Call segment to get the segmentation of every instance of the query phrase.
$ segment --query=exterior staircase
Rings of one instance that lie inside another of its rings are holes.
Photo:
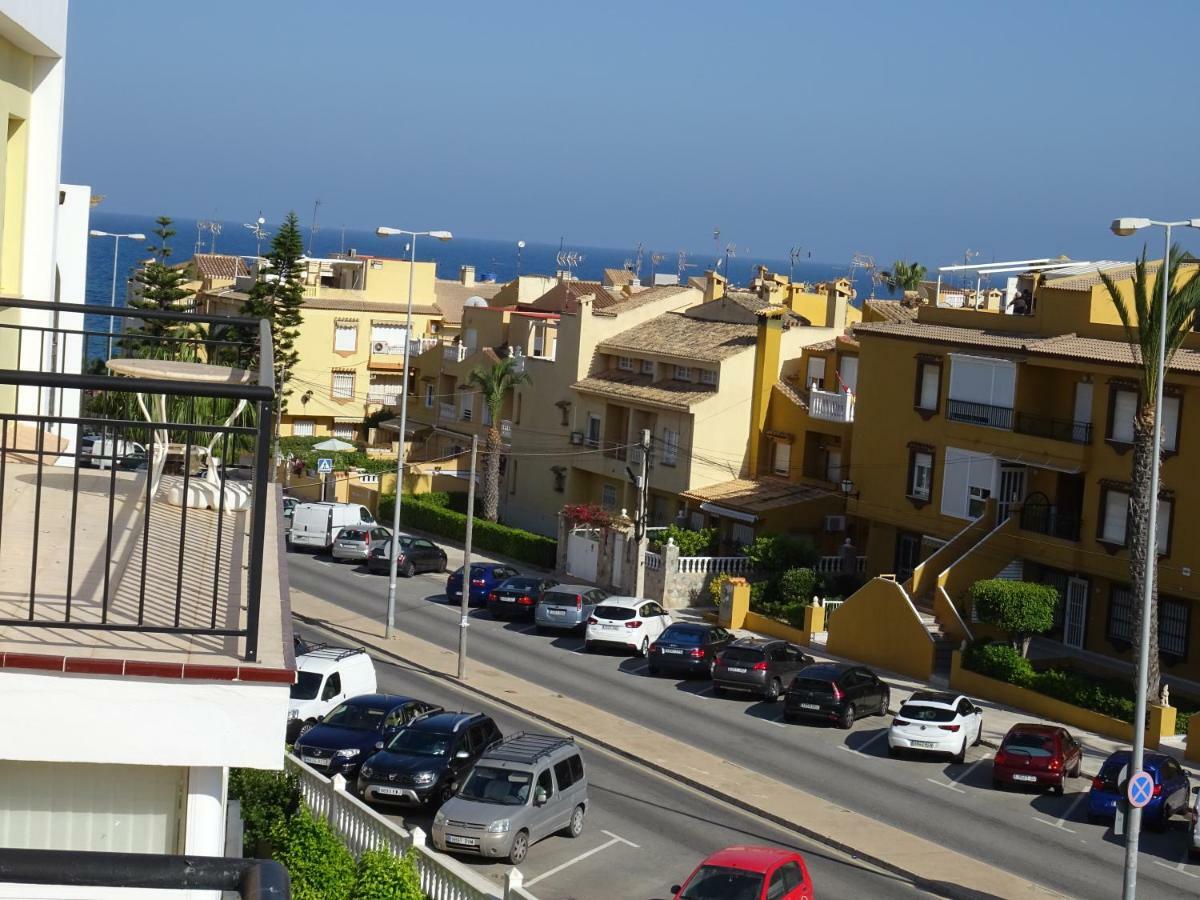
[[[935,613],[931,597],[912,598],[922,623],[932,638],[934,646],[934,676],[949,677],[953,651],[959,648],[959,641],[945,632]]]

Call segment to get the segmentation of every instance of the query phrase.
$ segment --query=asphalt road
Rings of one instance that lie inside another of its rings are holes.
[[[577,840],[555,836],[533,846],[521,868],[527,888],[540,900],[647,900],[670,897],[668,887],[683,880],[699,860],[717,849],[734,844],[768,844],[797,849],[805,856],[818,896],[825,898],[914,898],[928,896],[896,876],[873,868],[721,802],[580,740],[588,775],[591,806],[583,835]],[[376,667],[380,690],[419,697],[449,708],[490,714],[506,735],[521,730],[545,732],[547,727],[448,682],[378,657]],[[462,860],[499,881],[508,868],[506,864],[465,856]],[[379,810],[407,826],[430,830],[430,815],[421,813],[396,813]],[[337,638],[317,628],[298,625],[297,630],[307,638],[336,642]]]
[[[1121,887],[1124,845],[1108,828],[1086,822],[1087,776],[1070,785],[1064,797],[991,789],[989,747],[971,748],[963,765],[936,760],[892,760],[886,756],[886,719],[864,718],[849,733],[822,726],[784,724],[780,705],[739,698],[714,698],[707,682],[648,677],[643,660],[607,654],[584,654],[580,637],[537,635],[531,623],[493,621],[484,610],[473,610],[469,632],[470,657],[654,729],[829,800],[1070,895],[1080,897],[1118,896]],[[290,582],[302,590],[361,613],[382,616],[386,601],[386,578],[310,555],[290,555]],[[1200,867],[1186,863],[1187,832],[1179,820],[1164,834],[1142,833],[1138,888],[1142,898],[1172,898],[1200,893]],[[398,584],[397,625],[414,636],[445,647],[457,647],[458,611],[444,605],[444,576],[420,575]],[[1089,778],[1099,767],[1100,756],[1091,754],[1084,766]]]

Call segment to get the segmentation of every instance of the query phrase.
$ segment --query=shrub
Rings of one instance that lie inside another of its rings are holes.
[[[803,535],[777,534],[760,536],[745,550],[746,556],[750,558],[757,570],[762,573],[780,573],[794,567],[813,567],[818,559],[817,550],[811,538]]]
[[[275,849],[274,858],[286,867],[291,878],[292,898],[296,900],[349,900],[355,885],[356,869],[354,858],[325,819],[314,817],[307,807],[302,806],[290,819],[276,822],[271,831],[270,837]]]
[[[1053,626],[1054,612],[1058,603],[1058,592],[1052,587],[1030,582],[991,579],[976,582],[971,589],[971,599],[980,620],[996,626],[1008,634],[1014,646],[1019,648],[1023,657],[1026,653],[1031,636],[1047,631]]]
[[[1035,673],[1031,663],[1015,648],[1008,644],[997,642],[973,643],[967,650],[963,660],[965,667],[982,675],[1023,687],[1030,687],[1034,681]]]
[[[810,606],[819,582],[819,578],[816,572],[809,568],[792,568],[785,571],[781,576],[779,582],[779,590],[780,598],[783,602],[794,605]],[[801,619],[804,617],[801,611]]]
[[[295,813],[301,802],[297,776],[281,771],[233,768],[229,773],[229,794],[240,802],[244,831],[244,845],[248,855],[258,854],[258,847],[267,840],[276,824],[284,822]]]
[[[365,851],[359,859],[355,882],[351,900],[425,900],[412,851],[399,858],[383,848]]]
[[[706,555],[715,545],[717,529],[709,528],[698,530],[692,530],[672,524],[663,531],[657,539],[660,545],[664,545],[672,539],[679,549],[679,555],[687,557]]]

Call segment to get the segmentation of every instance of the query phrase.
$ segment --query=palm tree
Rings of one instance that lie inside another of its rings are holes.
[[[1160,266],[1152,285],[1149,280],[1146,250],[1135,264],[1132,284],[1133,310],[1112,277],[1101,270],[1099,274],[1124,328],[1134,359],[1140,362],[1140,406],[1134,418],[1134,439],[1128,533],[1131,583],[1136,586],[1143,584],[1149,565],[1151,579],[1150,632],[1156,642],[1158,633],[1157,587],[1157,561],[1146,554],[1146,532],[1153,507],[1150,491],[1153,467],[1160,464],[1162,454],[1154,449],[1155,400],[1158,384],[1163,278],[1168,285],[1165,371],[1169,369],[1173,356],[1196,323],[1200,304],[1200,270],[1193,270],[1189,276],[1180,279],[1180,265],[1186,257],[1178,245],[1172,247],[1165,265]],[[1160,660],[1156,647],[1148,659],[1147,692],[1152,701],[1160,695]],[[1135,603],[1133,609],[1133,635],[1141,634],[1142,603]]]
[[[499,361],[488,370],[478,366],[470,374],[468,380],[479,389],[484,405],[491,415],[485,448],[486,462],[484,473],[484,518],[496,522],[498,515],[500,459],[501,453],[501,438],[499,422],[503,401],[508,393],[515,385],[529,381],[529,376],[522,370],[517,370],[515,357],[509,356]]]
[[[882,273],[885,282],[893,293],[918,290],[927,273],[927,268],[915,261],[910,263],[902,260],[896,260],[891,269]]]

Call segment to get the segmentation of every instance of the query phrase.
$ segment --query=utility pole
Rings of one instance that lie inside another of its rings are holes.
[[[467,630],[469,623],[469,605],[471,578],[472,535],[473,527],[477,449],[478,445],[478,434],[471,434],[471,455],[467,505],[467,514],[464,547],[464,562],[463,567],[457,678],[461,681],[465,678],[467,655]]]
[[[280,439],[282,408],[287,374],[286,366],[281,368],[279,390],[276,399],[276,416],[274,442],[274,454],[275,464],[273,468],[273,481],[278,481],[278,467],[280,460]]]
[[[639,447],[642,449],[640,474],[636,476],[629,472],[638,490],[638,504],[634,527],[635,551],[635,578],[634,595],[640,598],[644,593],[645,581],[646,525],[646,501],[648,490],[648,469],[651,441],[651,432],[647,429],[642,429]]]

